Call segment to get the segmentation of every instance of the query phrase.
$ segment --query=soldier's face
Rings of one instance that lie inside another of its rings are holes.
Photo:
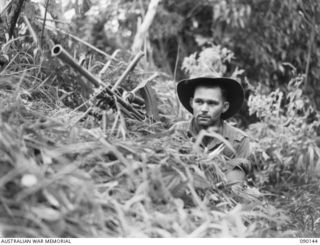
[[[206,87],[200,86],[195,89],[194,97],[190,99],[190,103],[193,110],[193,114],[199,126],[206,128],[212,126],[218,126],[221,118],[221,114],[227,111],[229,107],[229,102],[225,101],[223,97],[222,92],[220,87]]]

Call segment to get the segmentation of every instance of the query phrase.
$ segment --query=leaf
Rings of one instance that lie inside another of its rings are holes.
[[[316,176],[320,177],[320,159],[318,159],[318,160],[315,167],[314,172]]]
[[[193,231],[192,232],[188,237],[191,238],[193,237],[194,238],[202,237],[206,236],[206,233],[209,227],[210,222],[208,221],[206,221],[198,227]]]
[[[51,205],[54,207],[58,208],[59,206],[60,208],[60,204],[59,202],[50,192],[45,189],[42,192],[45,197],[50,204]]]
[[[253,198],[257,198],[263,196],[264,194],[260,192],[258,188],[254,187],[251,187],[250,186],[246,187],[243,191],[244,193]]]
[[[36,17],[38,16],[36,8],[36,5],[39,5],[39,3],[29,2],[26,5],[25,3],[24,10],[24,14],[29,18],[27,19],[32,19],[32,20]]]
[[[297,164],[297,169],[299,170],[303,170],[304,169],[303,156],[302,154],[301,154],[298,159]]]
[[[192,173],[193,180],[193,184],[195,188],[207,189],[208,188],[213,187],[207,179],[205,175],[199,168],[195,166],[191,166],[191,170],[192,169],[195,171],[190,173]]]
[[[176,197],[181,197],[184,193],[186,189],[186,177],[179,169],[175,168],[173,169],[162,169],[161,172],[163,183],[166,189],[168,189],[173,196]]]
[[[315,166],[314,165],[314,151],[313,147],[309,146],[308,148],[309,160],[309,165],[311,172],[312,170]]]
[[[32,174],[26,174],[22,176],[21,180],[21,184],[26,187],[31,187],[37,184],[38,182],[38,180],[36,176]]]
[[[227,146],[235,155],[236,151],[235,150],[229,141],[224,138],[224,137],[217,133],[212,131],[210,132],[209,132],[205,130],[201,130],[198,135],[195,143],[193,149],[197,151],[200,147],[202,141],[205,136],[209,136],[215,138],[216,138],[225,144],[226,148]]]
[[[41,219],[48,221],[56,221],[60,219],[61,219],[61,213],[57,210],[51,208],[44,205],[39,205],[30,208],[32,213],[33,212],[36,215]]]
[[[208,159],[211,160],[215,158],[219,155],[220,155],[220,154],[224,149],[224,145],[220,144],[218,148],[208,154]]]
[[[263,150],[262,154],[263,160],[266,161],[270,159],[269,155],[265,152]]]
[[[48,165],[52,164],[53,160],[52,161],[52,156],[55,154],[51,154],[54,152],[50,151],[50,152],[46,149],[42,149],[41,152],[42,160],[44,165]]]

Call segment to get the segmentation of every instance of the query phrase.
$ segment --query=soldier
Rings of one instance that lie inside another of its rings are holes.
[[[206,136],[202,139],[201,145],[204,150],[209,153],[220,147],[224,147],[222,153],[229,161],[229,166],[225,169],[227,182],[241,184],[250,170],[250,163],[247,159],[250,154],[249,140],[246,134],[242,131],[228,124],[225,120],[231,117],[240,110],[244,100],[244,94],[242,86],[235,79],[220,77],[214,77],[210,75],[207,75],[180,81],[177,85],[177,91],[178,97],[181,103],[189,112],[193,114],[191,121],[177,123],[172,129],[182,132],[187,136],[195,141],[201,130],[209,133],[214,132],[224,137],[223,138]]]

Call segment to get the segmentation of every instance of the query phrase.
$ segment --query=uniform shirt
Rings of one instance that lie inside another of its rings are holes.
[[[224,121],[222,121],[222,126],[220,134],[227,140],[230,142],[235,151],[234,153],[229,147],[224,147],[222,154],[227,158],[229,165],[233,168],[239,168],[247,173],[251,170],[251,165],[248,159],[250,155],[250,144],[248,136],[241,130],[232,126]],[[179,132],[191,139],[193,141],[195,141],[200,131],[200,129],[193,118],[191,121],[185,121],[176,123],[173,128],[174,131]],[[207,153],[212,152],[220,146],[224,144],[223,142],[216,138],[205,136],[203,139],[201,146],[205,149]]]

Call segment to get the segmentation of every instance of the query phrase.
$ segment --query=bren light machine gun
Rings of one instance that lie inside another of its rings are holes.
[[[61,45],[56,45],[52,48],[51,53],[53,57],[57,57],[78,72],[83,76],[92,84],[97,88],[101,89],[96,96],[101,100],[96,104],[101,106],[106,104],[114,104],[116,101],[120,108],[120,109],[126,116],[142,121],[148,118],[155,121],[159,119],[155,93],[151,87],[149,82],[156,76],[153,76],[143,83],[143,86],[138,86],[135,90],[134,88],[131,92],[127,92],[125,98],[122,97],[120,92],[117,90],[117,86],[123,81],[128,74],[136,65],[140,59],[143,55],[142,51],[135,56],[135,57],[130,63],[125,71],[113,86],[112,88],[103,82],[78,63]]]

